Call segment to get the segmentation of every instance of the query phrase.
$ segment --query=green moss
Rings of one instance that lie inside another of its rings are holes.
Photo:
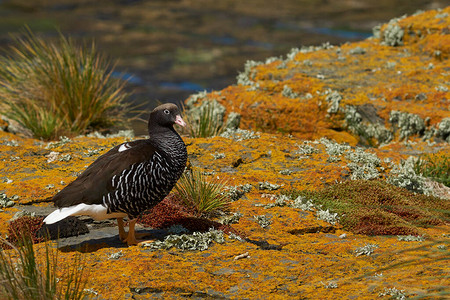
[[[405,189],[393,186],[383,181],[354,180],[328,187],[320,191],[308,192],[289,192],[292,197],[299,195],[312,199],[315,204],[320,204],[322,208],[339,214],[340,218],[340,224],[346,229],[356,233],[374,235],[384,235],[419,234],[419,227],[443,224],[450,217],[450,205],[447,201],[434,197],[414,194]]]

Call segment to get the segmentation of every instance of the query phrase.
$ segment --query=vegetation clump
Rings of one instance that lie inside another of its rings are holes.
[[[0,251],[0,280],[2,283],[0,286],[0,299],[17,299],[21,300],[38,299],[84,299],[85,294],[84,289],[86,282],[84,279],[84,266],[80,262],[79,255],[77,260],[72,266],[64,265],[62,267],[58,259],[57,251],[51,249],[46,242],[43,256],[34,251],[32,239],[25,234],[20,237],[20,242],[18,246],[5,242],[12,249],[8,253],[5,251]]]
[[[444,184],[445,186],[450,187],[450,155],[447,153],[439,153],[426,155],[416,161],[413,168],[416,173],[440,183]]]
[[[184,109],[184,116],[189,126],[189,135],[194,138],[203,138],[216,136],[221,134],[225,130],[224,122],[225,108],[215,100],[211,101],[205,100],[198,106],[194,106],[194,103],[199,100],[194,94],[187,103]]]
[[[38,236],[38,230],[42,227],[43,223],[43,217],[37,217],[25,215],[11,221],[8,225],[7,232],[8,230],[8,242],[12,244],[16,244],[21,241],[23,236],[29,237],[33,243],[43,242],[43,237]]]
[[[330,186],[320,191],[295,193],[302,194],[317,204],[320,204],[322,208],[338,214],[340,217],[339,222],[345,229],[359,234],[378,235],[420,235],[419,227],[424,227],[445,224],[450,215],[450,205],[448,201],[430,196],[415,194],[403,188],[393,186],[381,180],[354,180]]]
[[[205,215],[212,214],[221,210],[227,209],[230,201],[225,190],[225,185],[221,180],[214,178],[209,181],[207,181],[204,175],[199,170],[191,170],[184,173],[175,187],[175,191],[186,206],[191,207],[200,215]]]
[[[15,37],[16,45],[11,48],[11,54],[0,57],[0,108],[1,112],[30,130],[36,138],[51,139],[66,134],[71,136],[84,133],[89,129],[105,128],[117,122],[122,122],[130,108],[124,102],[126,95],[124,88],[125,82],[113,77],[113,71],[109,63],[96,52],[95,45],[79,47],[70,39],[65,38],[61,33],[58,41],[54,43],[48,43],[28,30],[24,37]]]

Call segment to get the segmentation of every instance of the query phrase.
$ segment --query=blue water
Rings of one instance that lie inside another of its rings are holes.
[[[368,38],[372,36],[372,33],[359,32],[346,30],[337,29],[329,28],[309,28],[303,30],[310,32],[333,36],[349,39],[364,39]]]
[[[192,82],[187,81],[183,81],[181,82],[163,82],[159,84],[159,86],[164,88],[175,89],[184,91],[195,92],[207,90],[208,92],[212,89],[208,89],[199,84]]]
[[[111,74],[113,78],[118,78],[126,81],[132,84],[139,85],[144,85],[145,83],[145,81],[136,75],[134,75],[130,73],[115,71],[114,70]]]
[[[372,36],[372,32],[365,32],[348,30],[323,27],[314,27],[302,26],[293,22],[278,22],[274,25],[276,29],[285,30],[310,32],[310,33],[327,35],[341,38],[350,39],[365,39]]]
[[[289,22],[277,22],[275,25],[275,29],[299,31],[303,31],[318,34],[334,36],[351,40],[352,39],[364,39],[373,35],[370,33],[353,31],[349,30],[337,29],[322,27],[303,27],[295,23]],[[202,38],[208,38],[213,42],[220,45],[230,46],[242,43],[243,45],[252,46],[269,50],[276,48],[273,43],[254,40],[250,40],[240,41],[239,39],[229,36],[206,36]],[[158,85],[163,88],[172,89],[187,92],[211,91],[211,89],[206,88],[203,86],[194,82],[186,81],[179,82],[162,82]],[[136,75],[130,73],[114,71],[111,75],[115,78],[119,78],[125,80],[134,85],[144,85],[147,83],[143,79]]]

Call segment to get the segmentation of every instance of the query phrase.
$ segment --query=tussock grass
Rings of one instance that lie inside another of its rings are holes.
[[[86,282],[83,278],[83,266],[80,262],[80,257],[78,256],[75,262],[70,266],[62,264],[58,261],[57,250],[50,249],[50,246],[46,242],[42,260],[38,258],[37,254],[34,249],[32,239],[26,235],[22,235],[21,243],[17,246],[12,245],[6,241],[0,241],[8,245],[13,250],[0,250],[0,299],[40,300],[57,299],[84,299],[85,294],[84,289]],[[61,274],[61,277],[57,277],[57,274]]]
[[[194,208],[199,215],[210,215],[220,210],[226,209],[229,204],[229,199],[227,194],[225,191],[225,184],[221,181],[214,178],[210,181],[207,181],[204,175],[199,170],[189,170],[184,173],[175,187],[175,191],[179,196],[186,206]]]
[[[95,129],[108,127],[117,122],[123,121],[130,108],[124,102],[126,95],[124,89],[125,81],[112,77],[113,69],[109,62],[99,55],[93,43],[89,46],[76,46],[74,42],[61,34],[56,42],[48,42],[27,30],[24,35],[14,37],[15,43],[6,56],[0,56],[0,109],[2,113],[15,120],[25,127],[31,130],[36,138],[51,139],[64,135],[74,135],[83,133],[89,128]]]
[[[450,155],[447,153],[442,153],[440,154],[434,154],[426,155],[417,160],[414,166],[414,170],[416,173],[440,183],[444,184],[445,186],[450,187]]]
[[[222,120],[214,112],[215,107],[213,103],[206,100],[204,105],[198,107],[197,109],[187,110],[183,107],[183,117],[186,121],[188,125],[188,133],[190,137],[197,138],[202,138],[213,137],[221,134],[224,130]]]

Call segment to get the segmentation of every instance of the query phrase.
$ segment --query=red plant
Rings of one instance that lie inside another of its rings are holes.
[[[211,220],[195,217],[195,211],[183,205],[174,193],[170,195],[148,212],[140,217],[138,221],[141,224],[154,228],[167,228],[173,225],[180,225],[192,232],[196,231],[199,232],[205,232],[212,228],[218,229],[223,231],[226,233],[233,233],[241,236],[243,235],[230,226],[226,225]]]
[[[39,217],[23,216],[14,220],[9,223],[7,228],[8,236],[7,241],[12,244],[16,244],[26,236],[30,236],[33,242],[34,243],[38,243],[43,241],[43,237],[37,235],[38,230],[42,227],[44,217]],[[7,246],[4,243],[3,247]]]

